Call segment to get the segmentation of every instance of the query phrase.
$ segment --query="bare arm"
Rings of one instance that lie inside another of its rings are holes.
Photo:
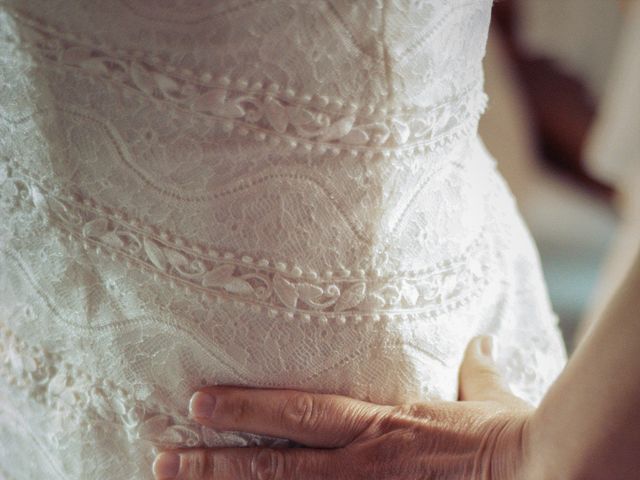
[[[640,464],[637,452],[640,441],[640,362],[637,355],[640,345],[640,257],[636,261],[626,281],[603,316],[580,346],[537,410],[512,395],[506,388],[492,359],[491,337],[478,337],[469,344],[460,373],[460,402],[426,402],[396,405],[382,405],[338,395],[281,389],[258,389],[224,385],[204,387],[195,393],[190,402],[190,414],[200,423],[214,429],[246,431],[294,440],[308,448],[190,448],[160,452],[152,467],[157,479],[215,479],[276,478],[284,480],[374,478],[378,480],[438,478],[444,480],[589,480],[636,479]]]
[[[580,344],[563,372],[551,388],[530,422],[531,443],[535,458],[544,460],[532,478],[557,479],[620,479],[635,478],[640,470],[640,457],[637,452],[640,447],[640,398],[640,255],[636,254],[634,263],[621,287],[590,333]]]

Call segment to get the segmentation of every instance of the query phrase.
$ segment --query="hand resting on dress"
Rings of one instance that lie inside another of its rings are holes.
[[[166,450],[156,458],[153,469],[157,479],[206,480],[278,480],[431,479],[517,479],[528,458],[526,431],[533,408],[510,393],[497,374],[491,357],[492,337],[477,337],[468,346],[460,373],[460,402],[433,402],[391,406],[374,404],[342,396],[281,389],[257,389],[223,386],[205,387],[195,394],[190,405],[191,414],[199,422],[215,429],[245,431],[292,439],[311,448],[269,448],[259,447]]]
[[[190,405],[191,413],[198,422],[215,428],[259,433],[291,439],[310,448],[238,448],[186,449],[160,453],[152,466],[158,479],[275,480],[429,479],[502,480],[586,480],[637,479],[640,468],[640,411],[637,407],[640,396],[640,362],[636,359],[640,340],[640,254],[639,250],[627,278],[589,334],[578,346],[564,370],[536,409],[511,394],[501,380],[492,361],[490,337],[477,337],[469,343],[460,372],[460,402],[432,402],[389,406],[369,403],[343,396],[286,390],[255,389],[224,386],[206,387],[193,395]]]

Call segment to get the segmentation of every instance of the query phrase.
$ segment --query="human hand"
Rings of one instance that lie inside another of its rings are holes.
[[[176,449],[159,453],[152,468],[157,479],[202,480],[273,480],[434,479],[470,479],[495,480],[520,478],[529,457],[528,427],[533,407],[511,394],[496,371],[491,355],[491,337],[477,337],[469,343],[460,372],[460,402],[429,402],[391,406],[374,404],[338,395],[313,393],[284,389],[261,389],[227,386],[205,387],[195,393],[190,402],[190,414],[200,423],[219,430],[246,431],[294,440],[310,448],[235,447],[231,448]]]

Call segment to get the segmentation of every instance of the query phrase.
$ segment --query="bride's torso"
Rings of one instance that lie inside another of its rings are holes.
[[[457,367],[467,340],[477,332],[494,332],[502,343],[501,364],[516,391],[535,402],[562,365],[563,353],[541,279],[536,254],[507,191],[475,132],[485,101],[481,66],[492,2],[363,1],[359,2],[208,1],[158,2],[126,0],[104,2],[34,1],[1,3],[0,170],[0,350],[3,354],[0,432],[16,437],[14,457],[37,433],[41,447],[24,457],[24,468],[65,478],[97,478],[150,475],[153,445],[228,445],[269,439],[203,429],[187,419],[187,399],[198,386],[217,383],[306,389],[339,393],[382,403],[457,398]]]

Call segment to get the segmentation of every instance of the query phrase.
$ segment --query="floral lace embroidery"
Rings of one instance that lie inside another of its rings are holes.
[[[176,416],[165,412],[148,398],[143,400],[133,393],[120,387],[108,379],[94,378],[81,368],[64,361],[62,356],[38,346],[29,345],[21,339],[5,324],[0,321],[0,373],[9,384],[24,391],[31,399],[58,413],[56,418],[61,424],[49,435],[54,445],[59,445],[72,428],[84,427],[90,429],[100,428],[104,424],[108,429],[118,425],[126,434],[129,441],[149,442],[149,447],[192,447],[213,446],[231,442],[241,445],[260,444],[262,440],[257,436],[245,433],[249,440],[237,437],[228,432],[222,433],[191,420],[185,415]],[[15,314],[23,318],[17,321],[33,321],[33,311],[26,305]],[[288,440],[280,439],[278,443],[287,444]]]
[[[0,249],[2,253],[0,319],[12,332],[2,329],[0,360],[4,453],[0,461],[13,477],[56,478],[151,478],[152,446],[242,446],[250,438],[240,432],[215,432],[191,423],[186,415],[189,393],[200,385],[226,383],[249,386],[311,388],[389,404],[429,398],[455,400],[457,370],[466,340],[481,332],[499,336],[499,362],[512,389],[537,402],[564,361],[559,335],[554,330],[534,249],[476,133],[476,116],[483,109],[482,64],[492,0],[359,1],[163,0],[0,0],[1,87],[0,93]]]
[[[356,104],[330,112],[325,108],[330,104],[344,107],[343,101],[332,102],[328,97],[320,95],[314,101],[316,106],[309,106],[313,99],[308,95],[302,95],[296,103],[287,90],[281,99],[276,95],[279,87],[272,85],[265,90],[256,87],[251,91],[241,82],[232,89],[228,77],[222,77],[215,86],[207,75],[194,83],[193,74],[179,76],[171,73],[174,69],[167,65],[162,70],[157,61],[139,59],[140,52],[113,54],[103,47],[88,46],[65,37],[55,29],[41,25],[23,16],[17,17],[31,27],[30,34],[20,40],[33,52],[52,62],[68,68],[78,68],[87,73],[111,80],[137,92],[176,106],[192,113],[222,122],[222,127],[226,132],[236,131],[241,135],[253,134],[260,141],[268,140],[276,145],[338,154],[341,147],[354,154],[393,156],[410,151],[416,153],[441,149],[476,130],[477,123],[486,106],[487,100],[480,80],[469,86],[450,99],[427,109],[414,109],[389,115],[386,108],[377,109],[369,104],[358,112]]]
[[[426,269],[385,278],[378,270],[370,273],[360,270],[352,277],[350,271],[305,275],[296,266],[287,271],[285,263],[263,259],[257,260],[245,255],[239,257],[232,252],[219,252],[157,230],[99,205],[94,201],[68,192],[55,193],[47,189],[45,180],[36,180],[13,161],[6,159],[0,166],[0,198],[5,208],[45,208],[52,221],[67,232],[69,241],[82,242],[83,247],[125,262],[128,267],[135,265],[152,273],[155,280],[164,280],[174,287],[180,287],[200,295],[206,302],[233,301],[247,302],[257,311],[263,309],[271,319],[279,316],[289,319],[298,318],[302,321],[337,322],[406,318],[433,316],[460,308],[481,294],[494,276],[490,262],[482,262],[482,255],[489,255],[492,251],[484,247],[485,236],[479,235],[466,254]]]

